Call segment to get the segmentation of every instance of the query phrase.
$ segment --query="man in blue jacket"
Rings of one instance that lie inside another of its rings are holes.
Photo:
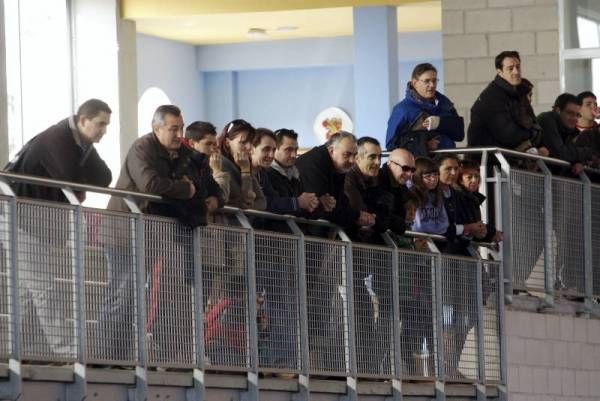
[[[394,107],[389,119],[386,137],[386,146],[388,151],[399,147],[408,149],[416,156],[427,156],[429,152],[438,149],[455,148],[455,142],[463,140],[464,136],[464,125],[463,118],[458,115],[451,101],[436,90],[438,81],[436,68],[428,63],[417,64],[413,70],[411,80],[407,86],[406,97]]]

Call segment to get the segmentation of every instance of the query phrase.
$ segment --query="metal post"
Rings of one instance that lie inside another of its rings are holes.
[[[497,284],[498,298],[497,297],[499,315],[498,324],[498,336],[500,340],[500,351],[501,377],[500,384],[498,387],[499,395],[499,401],[508,401],[507,381],[508,379],[507,337],[505,331],[505,297],[504,290],[505,286],[498,280]],[[498,267],[498,278],[503,277],[503,263],[500,263]]]
[[[501,166],[501,171],[496,167],[494,168],[495,184],[495,190],[496,222],[497,228],[503,232],[503,240],[500,245],[501,249],[502,261],[504,268],[504,275],[502,278],[505,288],[506,303],[512,304],[513,286],[512,249],[512,236],[513,232],[512,225],[512,198],[511,168],[507,160],[501,153],[497,152],[495,155]]]
[[[445,362],[443,334],[443,313],[442,290],[442,257],[439,250],[430,238],[428,240],[428,246],[430,251],[435,254],[431,264],[431,276],[433,281],[432,286],[434,299],[431,305],[435,305],[433,314],[434,318],[433,324],[434,328],[434,343],[437,365],[436,370],[437,375],[435,385],[435,391],[436,401],[446,401],[445,384]]]
[[[192,388],[188,389],[186,393],[186,401],[203,401],[205,398],[205,362],[204,331],[204,324],[202,266],[202,230],[206,228],[195,228],[193,232],[193,258],[194,278],[193,293],[195,328],[195,337],[194,341],[196,345],[195,366],[193,370],[192,382],[193,382]]]
[[[392,264],[392,293],[393,329],[394,365],[394,376],[392,380],[392,401],[402,401],[402,366],[401,345],[400,334],[401,336],[400,319],[400,311],[399,274],[399,251],[397,246],[387,232],[382,235],[385,243],[393,249]]]
[[[8,282],[9,316],[10,321],[9,342],[10,351],[9,364],[9,376],[8,381],[0,381],[0,399],[6,399],[14,401],[20,398],[22,391],[21,350],[21,313],[19,291],[18,252],[18,213],[16,196],[9,185],[4,179],[0,178],[0,192],[5,195],[10,196],[9,223],[8,254],[9,261],[8,278]]]
[[[340,228],[336,231],[340,238],[345,244],[345,271],[346,278],[345,282],[346,286],[346,299],[347,307],[344,314],[344,325],[347,329],[346,347],[348,351],[347,368],[346,386],[347,392],[345,399],[347,401],[358,401],[357,376],[356,345],[355,323],[354,310],[353,281],[353,270],[352,243],[350,239],[344,231]]]
[[[77,352],[76,361],[74,364],[74,381],[66,386],[66,397],[67,401],[81,401],[85,399],[87,391],[86,366],[87,352],[87,338],[85,304],[85,287],[83,247],[83,240],[85,237],[83,231],[82,207],[77,197],[73,191],[67,188],[61,188],[69,201],[76,208],[71,212],[70,231],[73,236],[71,240],[74,250],[72,261],[73,293],[73,305],[76,316],[75,323],[75,330],[77,341]]]
[[[246,217],[241,210],[237,210],[236,216],[242,227],[248,230],[246,235],[247,241],[246,255],[247,259],[248,308],[249,338],[250,368],[247,375],[247,390],[242,396],[242,401],[259,401],[258,370],[258,338],[257,315],[255,256],[255,251],[254,230]]]
[[[555,280],[555,263],[552,251],[553,212],[552,179],[552,175],[545,163],[541,160],[537,160],[537,164],[544,174],[544,271],[545,293],[545,305],[549,307],[554,306]]]
[[[306,273],[305,242],[304,234],[293,219],[287,219],[286,221],[293,234],[298,237],[298,286],[299,300],[300,350],[301,366],[298,384],[298,393],[293,396],[294,401],[308,401],[310,398],[310,381],[309,372],[310,354],[308,336],[308,319],[307,296]]]
[[[132,229],[134,233],[134,239],[133,248],[136,267],[136,297],[137,341],[138,353],[135,372],[136,376],[136,387],[130,390],[130,401],[146,401],[148,392],[147,369],[148,360],[147,355],[146,320],[145,287],[145,260],[144,219],[142,214],[138,213],[132,223]],[[139,211],[133,202],[126,202],[131,209],[133,206]]]
[[[593,278],[592,229],[592,205],[591,182],[588,176],[583,172],[579,175],[583,183],[583,209],[582,213],[583,217],[584,243],[584,254],[585,272],[584,276],[585,288],[585,309],[588,314],[591,312],[593,305]]]
[[[477,281],[476,285],[477,295],[477,338],[478,360],[478,373],[479,379],[476,385],[477,401],[486,401],[486,386],[485,363],[485,349],[484,345],[485,335],[484,327],[483,304],[482,274],[483,266],[482,260],[478,258],[477,265],[477,269],[476,273]]]
[[[479,192],[484,195],[486,199],[480,206],[481,216],[483,221],[487,223],[488,221],[488,204],[487,175],[488,153],[487,151],[483,151],[481,157],[480,172],[481,180],[480,178]]]

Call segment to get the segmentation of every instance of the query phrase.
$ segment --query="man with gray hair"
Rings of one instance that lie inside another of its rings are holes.
[[[152,131],[136,140],[131,147],[122,166],[116,187],[121,189],[163,196],[163,202],[140,201],[137,206],[145,213],[178,218],[182,224],[194,227],[206,224],[206,213],[215,210],[221,202],[207,200],[207,191],[194,150],[184,145],[182,140],[184,124],[180,109],[173,105],[163,105],[156,109],[152,122]],[[148,217],[145,221],[144,244],[148,277],[152,277],[148,298],[149,306],[147,325],[147,333],[154,357],[162,359],[190,358],[186,350],[191,341],[191,297],[189,284],[193,276],[192,250],[187,247],[188,243],[178,240],[179,228],[174,234],[168,224]],[[134,297],[133,285],[135,274],[132,247],[133,237],[127,224],[116,221],[116,217],[103,223],[108,264],[108,286],[99,324],[102,334],[99,338],[109,343],[104,346],[108,355],[102,357],[116,360],[129,360],[133,349]],[[108,210],[124,212],[131,211],[121,197],[112,196],[108,205]],[[173,333],[177,334],[178,341],[173,344]]]
[[[350,228],[356,225],[361,226],[369,226],[375,223],[374,214],[352,208],[345,192],[345,177],[354,165],[358,150],[356,137],[352,134],[344,131],[340,131],[332,136],[326,144],[315,147],[298,158],[297,165],[306,192],[315,193],[320,201],[320,205],[316,213],[344,228]]]

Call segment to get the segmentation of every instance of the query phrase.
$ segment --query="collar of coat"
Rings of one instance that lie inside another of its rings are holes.
[[[286,168],[282,166],[275,160],[272,161],[271,167],[289,180],[297,179],[299,181],[300,177],[299,171],[296,166],[291,166],[293,167]]]

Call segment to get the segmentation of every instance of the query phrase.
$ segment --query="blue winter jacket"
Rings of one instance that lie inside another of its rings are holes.
[[[386,137],[386,146],[387,150],[393,150],[395,141],[394,137],[402,133],[405,128],[412,126],[422,113],[428,116],[440,116],[440,123],[436,131],[440,133],[440,149],[454,148],[457,141],[462,141],[464,137],[464,125],[463,118],[458,115],[452,103],[447,97],[436,91],[435,102],[428,102],[417,99],[409,83],[407,87],[405,98],[393,108],[392,112],[388,121],[388,125]]]

